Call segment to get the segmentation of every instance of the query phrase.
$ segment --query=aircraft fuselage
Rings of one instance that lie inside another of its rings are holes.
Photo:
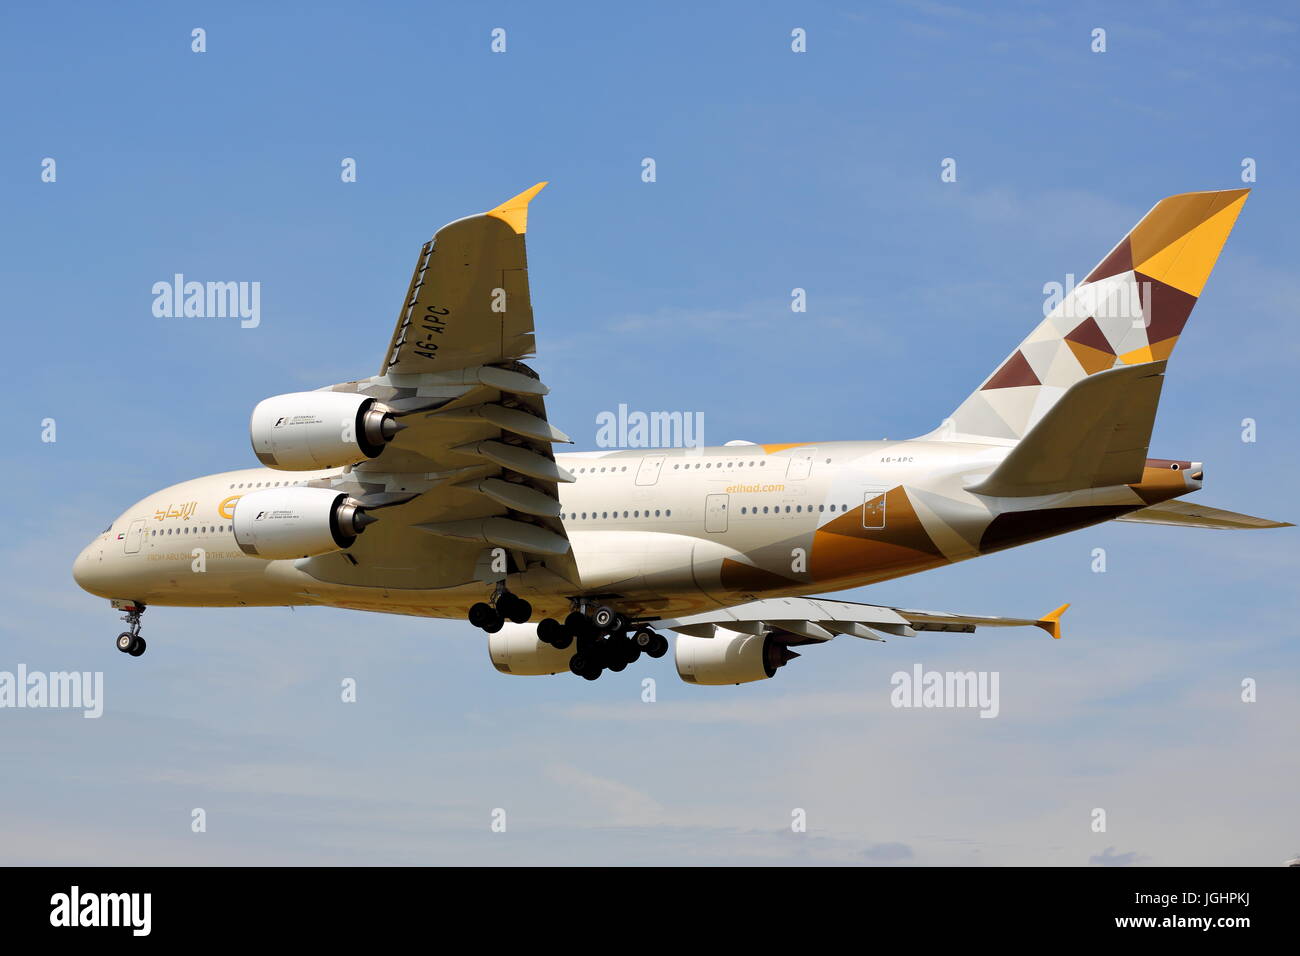
[[[606,451],[557,455],[557,462],[577,479],[559,486],[563,522],[580,576],[580,587],[538,567],[509,576],[509,590],[532,601],[538,615],[563,615],[576,596],[606,597],[637,618],[679,615],[766,597],[795,596],[868,585],[1096,524],[1200,488],[1199,468],[1190,462],[1148,460],[1141,483],[1031,497],[999,498],[968,492],[1004,458],[1012,445],[913,440]],[[472,603],[483,600],[486,584],[466,569],[455,584],[424,587],[419,553],[402,567],[383,566],[362,546],[383,534],[385,515],[349,552],[325,557],[347,564],[352,580],[343,582],[323,559],[267,560],[244,553],[234,539],[231,517],[235,501],[248,491],[319,481],[345,469],[293,472],[256,467],[198,478],[162,489],[131,506],[85,548],[73,567],[81,587],[104,597],[154,605],[199,606],[321,605],[433,617],[463,618]],[[441,539],[402,527],[436,561]],[[379,584],[363,583],[372,569]]]

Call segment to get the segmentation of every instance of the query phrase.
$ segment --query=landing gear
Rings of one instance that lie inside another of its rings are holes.
[[[516,623],[522,624],[527,622],[532,617],[532,607],[529,602],[506,591],[497,598],[496,609],[502,616]]]
[[[127,612],[121,619],[129,624],[129,630],[121,633],[117,638],[115,643],[118,650],[133,657],[139,657],[145,652],[147,645],[144,639],[140,636],[141,618],[146,606],[142,604],[123,602],[114,602],[114,606]]]
[[[538,639],[560,649],[568,647],[570,641],[576,642],[576,650],[570,662],[570,671],[588,680],[596,680],[604,670],[620,672],[638,660],[643,652],[651,657],[662,657],[668,650],[668,641],[649,627],[641,624],[631,635],[629,630],[632,626],[625,615],[608,606],[586,607],[575,601],[575,609],[561,622],[548,618],[538,624]]]
[[[477,602],[470,608],[467,616],[470,623],[490,634],[498,632],[507,620],[522,624],[528,621],[532,614],[532,607],[529,602],[511,593],[499,584],[491,603]]]
[[[623,617],[611,608],[603,606],[596,609],[591,618],[592,622],[599,630],[609,632],[622,630],[626,623]]]
[[[646,627],[641,627],[632,635],[631,642],[639,651],[645,653],[652,658],[658,659],[664,656],[669,646],[668,639]]]
[[[468,613],[468,619],[471,624],[490,634],[500,631],[504,623],[504,617],[493,607],[488,603],[478,602],[471,606]]]
[[[571,645],[574,639],[572,632],[558,621],[552,618],[545,618],[537,624],[537,637],[543,642],[549,644],[559,650],[563,650]]]

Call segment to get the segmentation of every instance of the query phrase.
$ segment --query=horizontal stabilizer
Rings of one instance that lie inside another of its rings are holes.
[[[1170,500],[1125,515],[1115,520],[1139,523],[1215,529],[1247,529],[1293,527],[1292,523],[1269,520],[1179,500]]]
[[[975,493],[1000,497],[1036,496],[1141,482],[1166,363],[1162,361],[1119,367],[1079,380],[1062,395],[986,479],[966,489]]]

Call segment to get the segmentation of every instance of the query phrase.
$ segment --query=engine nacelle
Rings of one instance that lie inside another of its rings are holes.
[[[492,663],[499,672],[516,676],[530,676],[549,675],[568,671],[570,660],[575,652],[573,644],[561,651],[537,638],[535,623],[521,624],[505,622],[500,631],[489,635],[488,648]]]
[[[365,527],[376,520],[345,494],[326,488],[286,487],[251,492],[240,497],[234,506],[232,526],[236,542],[245,554],[265,559],[286,559],[312,556],[341,550],[350,546]]]
[[[264,400],[254,408],[250,422],[250,438],[257,457],[265,466],[281,470],[309,470],[349,465],[377,456],[401,428],[389,410],[370,397],[354,393],[326,391],[281,394]]]
[[[704,638],[681,634],[676,637],[675,660],[678,673],[683,681],[704,685],[738,684],[771,678],[779,668],[798,655],[787,646],[773,639],[771,635],[759,636],[737,633],[719,629],[714,637]]]

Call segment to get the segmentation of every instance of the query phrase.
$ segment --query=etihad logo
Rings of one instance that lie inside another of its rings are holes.
[[[243,495],[234,495],[224,499],[219,503],[218,510],[218,514],[223,518],[227,520],[233,520],[235,504]]]
[[[786,486],[782,483],[770,484],[754,483],[756,484],[738,484],[727,486],[725,492],[729,494],[761,493],[770,492],[783,492]]]
[[[154,519],[160,521],[169,518],[188,519],[193,515],[197,507],[197,501],[193,501],[183,503],[178,506],[174,506],[170,503],[164,508],[157,509],[154,514]]]

